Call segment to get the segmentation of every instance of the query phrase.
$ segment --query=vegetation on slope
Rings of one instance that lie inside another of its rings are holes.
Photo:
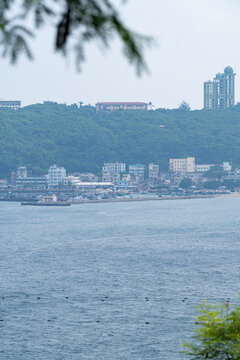
[[[79,108],[75,105],[70,106],[48,102],[43,104],[32,105],[15,111],[10,109],[0,109],[0,177],[7,176],[20,165],[25,165],[36,174],[41,174],[46,172],[50,164],[54,163],[66,167],[68,172],[77,171],[88,171],[99,172],[104,162],[111,161],[121,161],[129,164],[139,162],[145,164],[152,162],[160,164],[161,170],[168,170],[168,158],[195,156],[197,163],[220,163],[224,161],[232,161],[234,166],[240,166],[240,112],[237,106],[232,110],[224,111],[191,111],[159,109],[154,111],[136,111],[96,112],[93,107],[87,106]]]

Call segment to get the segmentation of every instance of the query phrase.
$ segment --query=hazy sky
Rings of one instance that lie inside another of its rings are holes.
[[[34,42],[33,47],[35,58],[34,63],[21,58],[17,66],[12,67],[6,60],[1,59],[1,87],[0,98],[5,99],[22,100],[24,106],[29,104],[48,100],[60,102],[73,103],[82,101],[86,104],[94,104],[98,101],[151,101],[157,107],[175,108],[183,100],[187,101],[193,109],[202,108],[203,100],[203,82],[213,78],[217,72],[222,72],[225,66],[231,65],[236,73],[236,102],[240,100],[239,82],[240,84],[240,0],[129,0],[120,8],[124,21],[133,29],[145,34],[153,35],[159,46],[146,51],[146,57],[150,73],[141,77],[137,77],[134,69],[121,54],[121,48],[118,42],[114,42],[108,51],[100,51],[96,44],[88,45],[86,51],[87,58],[80,74],[75,70],[73,57],[66,60],[59,55],[54,54],[52,48],[54,37],[53,32],[50,27],[42,32]]]

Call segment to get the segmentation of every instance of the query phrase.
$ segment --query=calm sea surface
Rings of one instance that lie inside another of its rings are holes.
[[[21,207],[19,203],[0,203],[0,360],[73,360],[78,359],[115,360],[156,359],[165,360],[186,359],[179,353],[181,341],[192,334],[195,318],[194,307],[205,298],[214,303],[225,301],[229,296],[232,302],[237,301],[240,285],[240,199],[210,199],[91,204],[77,205],[66,208]]]

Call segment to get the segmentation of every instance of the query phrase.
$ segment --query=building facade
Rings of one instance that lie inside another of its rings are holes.
[[[213,164],[196,164],[195,167],[195,171],[201,173],[202,173],[206,172],[210,170],[210,168],[214,166]]]
[[[0,108],[11,108],[15,110],[20,108],[21,106],[21,101],[5,101],[1,100],[0,103]]]
[[[50,188],[54,188],[63,187],[64,185],[65,180],[66,176],[66,171],[64,167],[58,167],[55,165],[51,165],[48,172],[48,187]]]
[[[20,188],[24,188],[39,189],[45,189],[47,186],[47,177],[45,176],[32,177],[34,176],[31,177],[19,178],[16,179],[16,186]]]
[[[220,110],[224,110],[231,107],[235,105],[235,74],[232,68],[229,66],[224,69],[224,73],[218,73],[212,81],[204,82],[204,109],[213,110],[217,109]]]
[[[230,162],[224,162],[222,163],[223,171],[227,172],[231,172],[232,170],[232,166]]]
[[[26,166],[20,166],[22,167],[18,167],[16,174],[16,178],[19,179],[26,178],[27,176],[27,170]]]
[[[188,158],[178,159],[169,159],[169,171],[174,172],[190,173],[195,172],[195,158],[193,157],[186,157]]]
[[[158,165],[151,163],[150,163],[148,167],[149,173],[149,181],[150,183],[154,183],[158,180],[159,174],[159,165]]]
[[[125,172],[126,170],[126,164],[124,163],[114,162],[116,163],[104,163],[104,165],[102,169],[102,181],[109,182],[114,182],[114,183],[120,180],[120,174]]]
[[[96,104],[96,111],[106,111],[125,110],[148,110],[148,103],[140,102],[100,102]]]
[[[132,178],[136,183],[140,183],[144,181],[145,169],[145,165],[140,164],[136,164],[134,165],[129,165],[129,175],[130,173]]]

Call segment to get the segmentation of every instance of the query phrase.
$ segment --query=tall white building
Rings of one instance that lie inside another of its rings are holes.
[[[48,172],[48,187],[51,188],[61,187],[65,184],[64,183],[66,176],[66,171],[64,167],[58,167],[55,165],[51,165]]]
[[[176,172],[190,173],[195,172],[195,158],[193,157],[186,157],[188,158],[178,159],[169,159],[169,171]]]
[[[212,81],[204,82],[204,109],[213,110],[217,109],[220,110],[224,110],[228,108],[233,107],[235,103],[235,77],[236,75],[231,67],[227,66],[224,70],[224,73],[218,73]]]
[[[158,165],[151,163],[150,163],[148,167],[149,173],[149,181],[152,182],[156,181],[158,179],[159,175],[159,165]]]

